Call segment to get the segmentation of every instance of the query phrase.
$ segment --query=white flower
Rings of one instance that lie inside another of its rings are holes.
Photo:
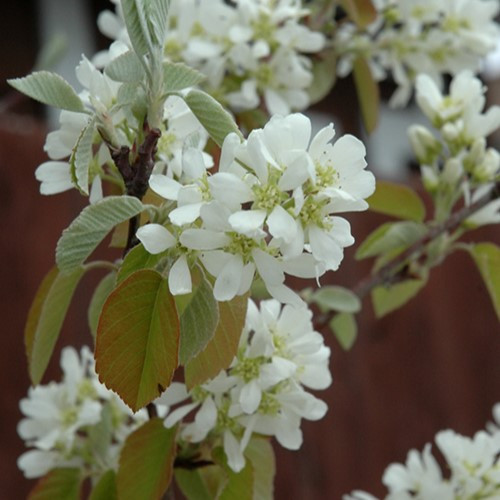
[[[275,436],[281,445],[289,449],[298,449],[302,443],[302,433],[300,427],[302,419],[317,420],[323,417],[327,410],[327,404],[305,391],[304,386],[319,389],[327,388],[331,381],[328,366],[330,351],[324,345],[321,335],[313,331],[310,322],[311,312],[305,308],[295,310],[290,306],[283,307],[275,300],[262,302],[260,311],[253,302],[249,301],[246,325],[241,337],[238,353],[227,371],[221,371],[213,380],[193,388],[189,393],[183,384],[173,383],[155,403],[170,406],[184,402],[166,416],[165,425],[170,428],[196,410],[194,419],[181,425],[180,439],[193,443],[201,442],[208,436],[221,440],[230,467],[238,473],[245,465],[244,451],[253,433]]]

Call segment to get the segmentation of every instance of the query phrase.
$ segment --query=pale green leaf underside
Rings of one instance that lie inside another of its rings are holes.
[[[63,233],[57,244],[56,253],[56,261],[60,270],[64,272],[70,272],[81,264],[92,252],[114,226],[139,214],[144,209],[141,201],[134,197],[128,196],[111,196],[85,208]]]
[[[353,313],[359,312],[361,308],[361,301],[354,293],[347,289],[339,286],[324,286],[317,290],[313,295],[312,300],[319,305],[322,309],[326,311],[330,310]]]
[[[39,71],[22,78],[11,79],[7,82],[17,90],[34,99],[44,104],[58,108],[76,112],[84,112],[84,108],[83,103],[69,83],[57,74],[46,71]]]
[[[231,116],[221,105],[218,101],[206,93],[198,90],[191,90],[184,99],[186,103],[198,119],[214,141],[221,146],[226,136],[230,133],[235,133],[242,137],[240,132],[234,120]]]
[[[352,346],[357,336],[357,324],[353,315],[348,313],[339,313],[330,321],[329,325],[339,343],[344,350],[349,350]]]
[[[252,462],[254,479],[253,486],[253,500],[274,500],[274,478],[276,471],[276,462],[272,445],[268,439],[258,438],[253,437],[250,441],[245,451],[245,456]]]
[[[91,119],[86,127],[82,131],[74,150],[70,160],[71,169],[74,181],[77,187],[83,194],[88,195],[89,193],[89,171],[91,162],[93,158],[93,140],[95,129],[95,120]]]
[[[88,308],[88,322],[91,333],[95,339],[99,319],[103,306],[107,298],[115,286],[117,278],[116,272],[113,271],[104,277],[97,286],[94,292]]]
[[[197,85],[205,79],[204,75],[198,71],[182,63],[163,62],[164,80],[164,88],[165,92],[174,92]]]
[[[500,321],[500,247],[492,243],[485,242],[474,245],[471,250],[471,254],[474,259],[490,295],[496,313]]]
[[[407,186],[397,184],[385,181],[377,181],[376,191],[367,201],[372,211],[399,218],[420,222],[424,221],[425,215],[425,207],[421,199],[414,190]]]
[[[411,299],[417,295],[420,290],[426,285],[426,279],[414,279],[395,284],[387,288],[382,286],[375,288],[372,292],[372,300],[376,316],[379,318],[403,306]]]
[[[105,73],[112,79],[118,82],[136,83],[141,81],[144,75],[144,69],[136,54],[132,51],[128,51],[114,59],[105,67]]]
[[[75,289],[84,273],[83,267],[78,267],[68,274],[62,274],[54,267],[41,283],[29,312],[25,329],[25,340],[30,378],[35,385],[41,381],[51,357]]]
[[[127,30],[132,46],[139,57],[149,53],[151,48],[151,42],[146,18],[144,8],[144,0],[122,0],[121,5],[123,10],[124,18]]]
[[[397,249],[403,249],[408,247],[424,236],[427,232],[427,227],[423,224],[410,221],[403,221],[401,222],[387,223],[380,226],[369,235],[363,242],[358,249],[355,255],[356,259],[362,259],[375,256],[387,252]]]
[[[184,365],[203,350],[203,349],[213,337],[219,320],[219,314],[217,302],[214,298],[212,289],[206,278],[202,277],[200,283],[192,293],[187,304],[181,314],[180,321],[180,327],[181,331],[179,359],[180,363]]]

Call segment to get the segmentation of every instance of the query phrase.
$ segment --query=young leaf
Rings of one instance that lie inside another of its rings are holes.
[[[313,62],[312,71],[313,75],[312,84],[307,90],[311,105],[317,103],[327,96],[334,85],[336,80],[336,74],[335,70],[337,55],[335,50],[329,50],[322,53]]]
[[[129,196],[109,196],[98,202],[85,208],[63,233],[57,244],[56,253],[56,261],[59,268],[62,272],[69,272],[81,265],[114,226],[135,216],[143,210],[143,205],[139,199]]]
[[[353,315],[348,313],[341,313],[334,316],[334,318],[330,321],[329,325],[339,343],[344,350],[349,350],[352,346],[357,336],[357,326],[356,321]]]
[[[366,200],[370,206],[370,210],[387,215],[396,217],[401,219],[410,220],[417,222],[423,222],[425,217],[425,207],[421,199],[416,192],[409,187],[385,181],[377,181],[376,190],[374,194]]]
[[[109,470],[104,473],[94,487],[89,497],[89,500],[118,500],[117,491],[116,478],[116,474],[114,470]]]
[[[127,439],[120,455],[119,468],[117,475],[117,484],[118,496],[119,500],[156,499],[161,499],[171,481],[173,470],[173,464],[176,453],[176,440],[177,428],[166,429],[160,418],[154,418],[143,425],[131,434]]]
[[[150,0],[146,6],[148,15],[147,16],[150,26],[150,33],[155,45],[159,47],[163,47],[165,43],[165,39],[168,26],[168,13],[170,5],[170,0]]]
[[[496,314],[500,320],[500,247],[492,243],[485,242],[483,243],[479,243],[473,246],[470,252],[479,270],[490,295]]]
[[[226,136],[230,133],[235,132],[241,139],[242,136],[234,120],[228,112],[212,97],[206,93],[198,90],[191,90],[184,99],[186,103],[198,119],[214,141],[221,146]]]
[[[317,303],[324,312],[331,310],[342,312],[355,313],[359,312],[361,309],[361,301],[354,293],[347,289],[339,286],[326,286],[320,288],[313,294],[312,299],[315,303]]]
[[[78,267],[69,274],[62,274],[54,267],[43,280],[36,294],[35,298],[29,311],[24,334],[26,350],[28,361],[28,367],[31,380],[34,385],[38,384],[41,380],[49,362],[75,289],[85,271],[82,267]]]
[[[422,279],[414,279],[394,284],[387,288],[382,286],[375,288],[372,293],[372,300],[375,312],[377,318],[380,318],[389,313],[401,307],[418,294],[418,292],[426,285],[426,280]]]
[[[95,129],[95,120],[92,118],[87,125],[82,131],[79,137],[71,156],[70,163],[71,171],[74,182],[79,190],[85,195],[89,195],[89,170],[93,155],[93,140]]]
[[[103,278],[96,288],[91,299],[88,310],[88,321],[91,333],[95,339],[99,317],[106,299],[115,287],[116,281],[116,272],[113,271]]]
[[[28,496],[28,500],[52,500],[56,499],[73,500],[80,500],[81,496],[81,471],[77,468],[57,468],[51,470],[48,474],[41,478]]]
[[[364,28],[373,22],[376,18],[377,12],[371,0],[340,0],[340,3],[351,19],[353,21],[361,28]]]
[[[387,223],[380,226],[369,235],[363,242],[358,249],[355,255],[356,259],[362,259],[375,256],[379,254],[397,249],[403,250],[423,237],[427,232],[427,227],[423,224],[410,221],[403,221],[401,222]]]
[[[125,257],[117,275],[117,284],[119,284],[134,272],[141,269],[153,268],[159,261],[162,257],[161,254],[154,255],[147,252],[141,243],[130,250]]]
[[[173,92],[197,85],[205,79],[205,75],[194,69],[182,63],[173,63],[167,61],[163,63],[164,79],[164,87],[166,92]]]
[[[152,46],[144,9],[144,0],[122,0],[121,4],[123,12],[123,16],[128,34],[133,48],[138,56],[143,56],[151,52]]]
[[[370,68],[367,61],[362,57],[357,57],[353,64],[353,74],[362,115],[364,125],[368,133],[374,132],[378,120],[379,104],[380,98],[378,85],[374,79]]]
[[[76,112],[85,112],[83,104],[81,100],[75,91],[68,82],[58,75],[47,71],[39,71],[22,78],[18,78],[7,80],[10,85],[22,93],[44,104],[58,108]]]
[[[240,472],[236,473],[225,464],[225,468],[228,478],[217,497],[217,500],[232,500],[236,499],[241,500],[251,500],[255,499],[253,490],[254,484],[254,475],[253,466],[250,460],[247,460],[244,468]]]
[[[214,299],[212,287],[199,270],[193,277],[194,292],[183,298],[184,302],[182,310],[179,306],[179,302],[177,302],[180,316],[180,344],[179,359],[180,363],[184,365],[203,350],[207,344],[214,336],[215,331],[219,321],[219,311],[216,299]]]
[[[223,369],[225,369],[229,366],[237,352],[239,341],[245,322],[248,301],[248,297],[246,296],[237,296],[229,302],[223,302],[219,303],[219,321],[214,335],[203,351],[199,353],[196,357],[189,361],[185,367],[185,380],[186,384],[189,389],[214,377]]]
[[[182,493],[186,498],[188,500],[212,500],[212,496],[209,491],[198,469],[191,470],[182,468],[175,468],[175,479],[178,486]]]
[[[105,71],[106,75],[118,82],[136,83],[141,81],[144,75],[144,69],[137,55],[131,50],[120,55],[114,59],[106,66]]]
[[[273,447],[268,439],[256,438],[252,438],[246,448],[245,455],[250,461],[253,467],[253,474],[254,478],[253,487],[253,500],[274,500],[274,478],[276,471],[276,465]]]
[[[135,412],[160,395],[170,383],[178,362],[179,336],[179,321],[174,300],[168,289],[168,284],[159,273],[152,270],[139,270],[120,283],[109,296],[105,303],[99,320],[96,343],[96,370],[101,381],[109,388],[117,392],[127,405]]]

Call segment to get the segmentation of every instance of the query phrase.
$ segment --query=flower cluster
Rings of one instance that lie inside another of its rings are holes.
[[[500,404],[494,408],[495,424],[490,424],[489,432],[479,431],[471,438],[460,435],[450,429],[437,433],[435,440],[437,446],[444,457],[449,471],[449,477],[445,477],[437,461],[431,452],[431,445],[427,443],[422,453],[412,449],[408,454],[406,464],[393,463],[386,469],[382,481],[390,491],[386,498],[392,500],[419,499],[423,500],[432,499],[453,500],[457,499],[470,500],[478,498],[495,500],[500,497],[500,429]],[[356,491],[349,495],[344,496],[344,500],[377,500],[373,495],[360,491]]]
[[[198,443],[205,440],[221,440],[230,466],[235,471],[241,470],[245,464],[244,451],[253,433],[275,437],[282,446],[289,449],[297,449],[302,445],[301,419],[316,420],[323,418],[327,410],[327,405],[304,389],[308,388],[316,390],[328,388],[332,380],[328,365],[331,350],[324,345],[322,335],[314,331],[311,321],[312,313],[308,308],[282,307],[275,299],[261,302],[260,311],[253,302],[249,301],[246,325],[241,337],[238,353],[229,368],[208,382],[187,391],[183,383],[173,383],[155,403],[164,411],[164,405],[171,407],[189,398],[190,402],[181,405],[166,416],[165,425],[170,428],[197,408],[194,418],[190,423],[183,423],[180,433],[180,443]]]
[[[25,417],[18,425],[18,433],[28,446],[35,448],[21,455],[18,460],[18,466],[28,478],[40,477],[55,467],[78,467],[86,470],[94,475],[99,475],[109,469],[117,467],[119,452],[126,437],[138,426],[147,420],[147,412],[143,409],[134,415],[118,397],[99,382],[95,372],[93,356],[90,350],[84,346],[79,356],[75,349],[68,347],[62,350],[61,361],[64,379],[59,383],[54,382],[30,388],[27,398],[21,400],[20,408]]]
[[[244,142],[235,134],[227,135],[222,148],[218,172],[209,176],[200,151],[187,147],[183,156],[182,181],[166,174],[154,174],[149,181],[151,189],[170,202],[171,210],[165,223],[152,223],[139,228],[137,236],[148,252],[156,254],[166,252],[173,261],[169,276],[169,286],[173,295],[191,292],[191,279],[189,271],[198,260],[215,279],[214,297],[221,302],[248,292],[257,271],[271,295],[282,302],[300,304],[301,300],[284,284],[285,274],[306,278],[318,278],[327,270],[337,270],[343,256],[343,248],[354,243],[348,222],[336,213],[363,210],[368,206],[364,199],[374,192],[375,182],[373,175],[365,169],[365,147],[354,136],[346,135],[331,144],[335,132],[332,124],[322,129],[311,139],[311,121],[301,113],[284,116],[275,115],[263,129],[253,130]]]
[[[103,179],[123,189],[123,180],[110,154],[110,150],[125,146],[134,148],[133,140],[139,127],[139,122],[131,109],[129,109],[126,96],[121,96],[123,84],[114,81],[96,67],[84,56],[76,69],[76,74],[84,89],[80,95],[87,109],[95,113],[99,124],[92,137],[93,148],[89,166],[90,204],[103,198]],[[60,115],[60,128],[48,134],[44,148],[50,159],[39,166],[35,173],[37,180],[41,181],[40,192],[46,195],[56,194],[75,187],[74,154],[84,130],[89,124],[88,114],[63,110]],[[176,96],[170,96],[165,100],[161,130],[161,137],[157,147],[158,168],[167,164],[169,169],[180,175],[182,151],[187,141],[192,148],[203,151],[207,141],[208,135],[195,116],[181,98]],[[204,160],[208,168],[213,165],[213,160],[207,153],[203,153]]]
[[[497,150],[487,147],[485,138],[500,126],[500,106],[493,106],[483,114],[485,89],[480,80],[467,71],[459,73],[452,81],[448,95],[443,95],[428,75],[418,75],[416,82],[416,98],[420,107],[439,134],[439,138],[435,137],[429,130],[421,126],[411,126],[409,133],[413,148],[420,164],[425,187],[434,196],[440,218],[447,217],[451,208],[463,196],[466,204],[473,202],[489,192],[498,180],[500,173],[500,155]],[[476,226],[500,221],[500,200],[494,200],[467,220],[469,224]]]
[[[390,72],[398,87],[391,100],[392,105],[398,106],[406,104],[411,95],[413,80],[418,73],[427,73],[435,82],[440,82],[442,73],[456,74],[465,69],[477,71],[481,58],[496,47],[499,34],[498,24],[493,21],[500,10],[497,0],[451,0],[444,2],[437,0],[429,0],[417,3],[412,0],[376,0],[375,4],[377,11],[377,16],[374,22],[362,30],[357,29],[353,23],[344,23],[336,33],[335,45],[341,56],[337,69],[338,75],[347,75],[351,70],[353,60],[359,56],[366,57],[370,63],[374,77],[378,80],[384,80]]]
[[[258,108],[263,101],[270,114],[288,114],[291,109],[300,110],[306,108],[309,103],[307,90],[312,83],[311,60],[308,55],[319,52],[325,44],[325,38],[321,33],[312,31],[300,22],[308,13],[300,0],[239,0],[229,3],[222,0],[203,1],[197,0],[172,0],[169,11],[168,32],[164,50],[165,56],[172,61],[181,61],[206,75],[205,89],[226,105],[236,112]],[[111,47],[109,52],[100,53],[95,60],[97,64],[105,65],[128,44],[122,13],[117,4],[117,14],[107,11],[101,14],[98,23],[102,32],[116,41]]]

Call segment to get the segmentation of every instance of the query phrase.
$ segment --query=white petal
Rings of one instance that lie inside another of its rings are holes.
[[[224,301],[231,300],[238,292],[241,282],[241,277],[243,270],[243,264],[242,257],[238,255],[232,255],[227,261],[225,266],[217,277],[214,287],[214,297],[219,301]]]
[[[158,254],[175,245],[177,240],[175,238],[163,225],[151,223],[153,224],[148,224],[139,228],[136,233],[137,238],[141,241],[147,251],[152,254]]]
[[[191,293],[192,289],[192,285],[191,276],[186,257],[185,255],[181,255],[172,266],[169,272],[168,283],[170,292],[174,295],[178,295]]]
[[[200,211],[203,204],[201,202],[192,204],[181,206],[175,209],[169,213],[169,218],[174,225],[180,226],[194,222],[200,215]]]
[[[283,239],[285,243],[291,243],[296,236],[297,232],[297,227],[295,219],[284,209],[278,204],[273,210],[267,220],[267,225],[272,236]]]
[[[223,444],[224,450],[228,460],[228,464],[231,469],[235,472],[239,472],[244,468],[245,464],[245,459],[241,450],[241,446],[234,436],[229,430],[225,430],[223,437]]]
[[[234,230],[240,233],[251,237],[255,235],[256,231],[262,227],[267,213],[263,210],[244,210],[233,213],[229,218],[228,221]]]
[[[154,174],[150,176],[149,184],[150,188],[155,192],[164,198],[170,200],[177,200],[178,194],[182,186],[180,183],[171,178],[164,175],[158,174]]]
[[[252,256],[260,275],[266,284],[266,285],[273,284],[281,284],[284,280],[284,274],[281,268],[279,261],[267,253],[257,248],[252,250]]]
[[[261,400],[262,392],[257,380],[252,380],[244,385],[240,392],[239,401],[244,412],[248,414],[252,414],[256,411],[259,406]]]
[[[174,405],[188,398],[189,395],[186,388],[185,384],[178,382],[173,382],[164,393],[160,397],[155,400],[155,404],[157,404],[169,406]]]
[[[202,229],[188,229],[182,233],[180,237],[180,242],[188,248],[196,250],[213,250],[227,246],[231,242],[230,238],[223,233]]]
[[[182,419],[195,408],[200,404],[196,402],[182,406],[178,408],[168,415],[164,422],[165,428],[170,428],[174,426],[178,422]]]

